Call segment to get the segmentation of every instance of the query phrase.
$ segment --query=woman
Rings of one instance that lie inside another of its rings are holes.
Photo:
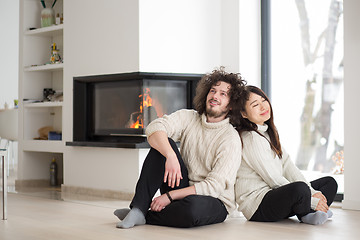
[[[337,182],[331,177],[325,177],[308,183],[300,171],[291,160],[289,156],[281,146],[278,133],[273,120],[273,111],[269,100],[265,93],[260,89],[254,86],[246,86],[240,105],[241,124],[237,129],[240,135],[243,148],[243,152],[241,166],[238,171],[236,185],[235,184],[236,198],[239,208],[247,219],[251,221],[272,222],[281,220],[296,215],[301,222],[314,225],[322,224],[333,215],[329,207],[333,201],[337,190]]]

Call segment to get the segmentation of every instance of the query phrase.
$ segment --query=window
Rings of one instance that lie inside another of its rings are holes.
[[[275,114],[275,122],[279,132],[282,144],[298,167],[303,171],[305,176],[310,180],[331,174],[337,181],[339,185],[339,193],[343,193],[343,145],[344,141],[343,114],[343,22],[342,1],[332,0],[319,0],[315,1],[307,0],[278,0],[276,1],[262,1],[270,5],[266,6],[262,2],[262,7],[268,7],[270,29],[264,32],[271,32],[267,36],[271,54],[267,54],[269,70],[267,73],[269,77],[262,80],[262,87],[270,95]]]

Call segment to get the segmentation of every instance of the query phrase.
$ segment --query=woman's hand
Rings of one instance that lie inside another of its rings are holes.
[[[166,159],[165,167],[164,182],[168,182],[168,186],[172,188],[173,188],[176,186],[174,185],[179,186],[180,182],[180,181],[182,178],[180,165],[178,160],[176,154],[175,154]]]
[[[163,209],[168,205],[171,203],[170,199],[168,198],[166,194],[162,194],[162,195],[155,198],[153,200],[150,206],[151,210],[156,212],[160,212]]]
[[[320,199],[317,206],[315,210],[320,211],[327,212],[329,208],[329,206],[327,204],[327,200],[325,196],[320,192],[318,192],[314,194],[311,196],[319,199]]]
[[[327,202],[327,200],[325,196],[320,192],[318,192],[314,194],[313,193],[312,197],[319,198],[319,199],[324,201]]]
[[[315,210],[318,211],[322,211],[326,213],[328,211],[329,207],[327,204],[327,202],[321,199],[319,200],[321,201],[319,201],[317,206]]]

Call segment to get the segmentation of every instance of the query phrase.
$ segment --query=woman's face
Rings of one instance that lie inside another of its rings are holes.
[[[269,102],[264,98],[259,95],[256,94],[251,92],[249,98],[249,99],[246,103],[245,108],[245,112],[242,112],[242,116],[252,122],[259,125],[263,125],[265,121],[269,120],[271,116],[271,114],[270,116],[271,110]]]

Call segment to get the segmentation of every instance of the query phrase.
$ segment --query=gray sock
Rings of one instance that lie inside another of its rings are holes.
[[[329,209],[327,212],[328,219],[329,217],[330,219],[333,215],[333,212]]]
[[[321,211],[317,211],[313,213],[310,213],[306,215],[301,218],[301,221],[308,224],[317,225],[325,223],[328,218],[328,217],[327,213]]]
[[[121,209],[117,209],[114,211],[114,215],[118,217],[121,221],[127,216],[130,211],[130,209],[128,208],[125,208]]]
[[[140,209],[136,208],[132,208],[122,222],[117,223],[116,227],[119,228],[131,228],[135,226],[136,225],[144,225],[146,222],[144,214],[142,213]]]

